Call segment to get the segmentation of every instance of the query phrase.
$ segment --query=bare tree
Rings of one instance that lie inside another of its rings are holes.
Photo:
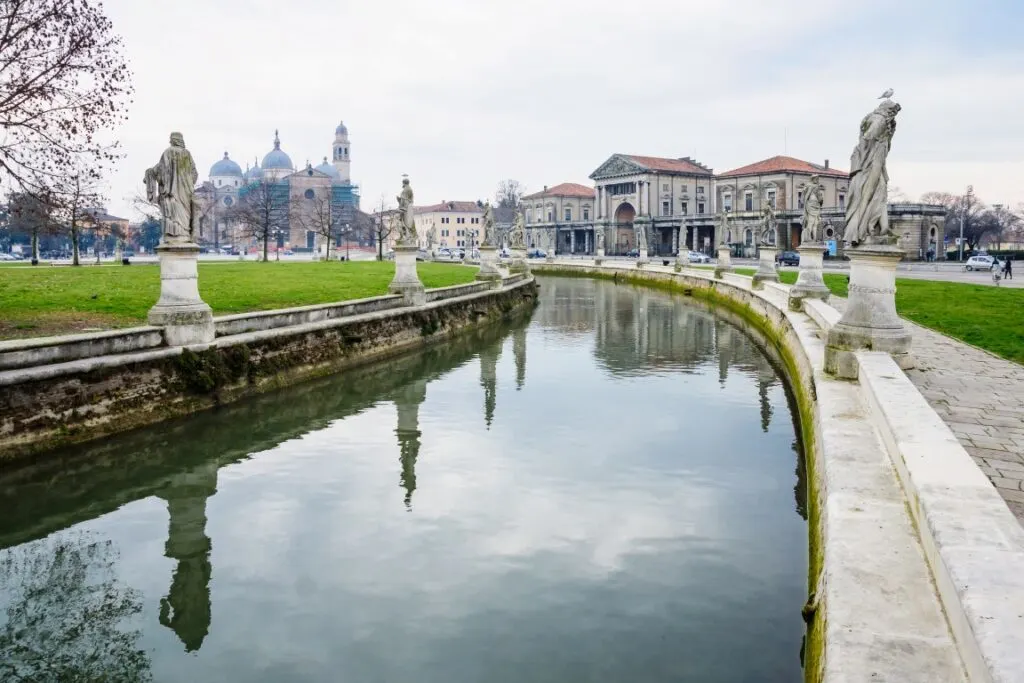
[[[50,191],[57,221],[69,234],[72,242],[72,263],[76,266],[80,265],[80,238],[83,229],[95,228],[97,224],[90,212],[102,203],[102,197],[95,178],[90,171],[76,170],[58,179],[55,189]]]
[[[378,203],[374,210],[373,223],[369,226],[371,236],[377,246],[377,260],[382,261],[384,256],[383,251],[383,247],[394,229],[393,210],[392,210],[385,194],[382,194]]]
[[[30,236],[31,260],[32,265],[39,265],[39,243],[41,235],[53,233],[55,228],[54,217],[54,207],[49,197],[41,193],[14,192],[8,196],[8,229],[12,235],[18,234]]]
[[[339,230],[342,213],[332,204],[328,189],[326,195],[316,194],[310,199],[304,201],[305,205],[299,215],[299,221],[305,230],[315,233],[324,239],[326,244],[326,260],[330,261],[331,247],[331,240]]]
[[[131,73],[121,53],[122,45],[101,5],[90,0],[0,0],[0,128],[5,133],[0,144],[0,170],[17,186],[34,193],[51,193],[88,186],[100,179],[103,169],[119,157],[115,146],[103,142],[103,133],[125,120],[125,107],[132,93]],[[83,169],[77,182],[60,182],[69,166]]]
[[[262,261],[268,261],[268,246],[271,236],[275,236],[288,225],[289,200],[287,186],[277,184],[272,179],[263,178],[247,187],[245,193],[240,196],[238,205],[232,216],[242,227],[245,235],[262,243]]]
[[[518,210],[524,191],[522,184],[518,181],[513,179],[507,179],[500,182],[497,189],[495,198],[498,207],[509,208]]]

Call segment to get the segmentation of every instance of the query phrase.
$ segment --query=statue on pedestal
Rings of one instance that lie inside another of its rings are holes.
[[[401,246],[415,246],[417,242],[417,238],[414,219],[413,204],[413,192],[408,178],[407,177],[402,180],[402,189],[400,193],[397,197],[399,207],[397,244]]]
[[[597,249],[603,251],[605,248],[605,230],[601,225],[596,228],[597,237],[596,241]]]
[[[184,244],[192,242],[195,234],[200,213],[193,193],[198,176],[194,160],[185,146],[181,132],[172,132],[170,136],[170,145],[163,153],[159,162],[153,167],[146,170],[144,176],[147,200],[159,206],[163,220],[161,244]]]
[[[775,213],[773,208],[769,202],[765,199],[761,214],[761,227],[760,244],[766,246],[774,246],[776,241],[775,236],[777,225]]]
[[[718,241],[719,245],[728,245],[732,243],[731,231],[729,224],[728,213],[724,210],[719,213],[718,220]]]
[[[432,226],[427,232],[427,246],[428,250],[432,250],[434,245],[437,240],[437,231],[436,226]]]
[[[646,226],[642,225],[636,231],[637,250],[644,252],[648,249],[648,244],[646,230]]]
[[[494,219],[492,210],[488,201],[483,204],[483,215],[481,223],[482,225],[479,246],[490,247],[494,246],[493,242],[494,236]]]
[[[821,219],[821,211],[824,200],[824,189],[819,181],[819,177],[816,173],[810,179],[804,190],[803,223],[801,237],[801,243],[822,243]]]
[[[525,241],[525,227],[522,214],[517,212],[512,228],[509,234],[509,248],[513,250],[522,250],[526,248]]]
[[[888,178],[886,163],[896,125],[896,117],[901,109],[900,105],[887,98],[865,117],[860,124],[859,140],[851,156],[849,193],[847,206],[845,235],[853,246],[866,242],[896,242],[888,221],[887,204]]]

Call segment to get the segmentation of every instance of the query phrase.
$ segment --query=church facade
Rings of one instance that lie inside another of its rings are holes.
[[[351,219],[359,208],[359,187],[351,181],[351,146],[347,128],[343,122],[336,127],[330,157],[324,155],[322,163],[314,167],[309,163],[297,170],[291,158],[282,148],[279,133],[275,131],[273,148],[258,162],[244,171],[227,153],[211,167],[208,178],[195,190],[201,213],[199,242],[204,245],[219,247],[228,246],[245,250],[256,246],[236,216],[237,206],[259,184],[270,184],[269,191],[279,198],[281,207],[279,224],[271,241],[279,247],[299,251],[317,251],[323,240],[306,219],[318,202],[329,202],[332,220],[336,214],[339,232],[347,218]]]

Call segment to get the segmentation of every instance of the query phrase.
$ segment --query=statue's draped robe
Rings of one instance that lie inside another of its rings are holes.
[[[822,190],[820,185],[818,186],[809,186],[807,192],[804,205],[803,228],[801,238],[801,242],[811,242],[816,243],[821,241],[821,222]]]
[[[173,240],[186,240],[191,238],[193,217],[194,189],[198,175],[192,156],[185,148],[170,146],[162,155],[159,163],[147,175],[147,192],[153,190],[151,179],[156,181],[157,199],[164,221],[163,232],[164,236]]]
[[[525,248],[525,229],[521,219],[517,219],[513,224],[513,228],[510,234],[509,241],[510,248],[519,250]]]
[[[851,157],[849,197],[846,214],[846,235],[848,240],[854,243],[861,243],[870,235],[888,233],[887,196],[888,177],[885,162],[891,145],[892,129],[883,114],[877,110],[863,118],[860,139]]]
[[[400,233],[398,242],[406,244],[416,241],[416,235],[413,206],[413,192],[410,185],[405,185],[397,198],[399,205],[401,221],[399,227]]]

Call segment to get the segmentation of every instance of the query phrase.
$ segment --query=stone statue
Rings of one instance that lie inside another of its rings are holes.
[[[413,202],[414,195],[408,178],[403,178],[401,191],[397,198],[399,206],[398,226],[399,232],[397,239],[397,244],[405,246],[415,246],[417,242],[417,238],[414,219]]]
[[[437,231],[436,226],[431,226],[427,233],[427,243],[428,249],[432,249],[437,240]]]
[[[888,181],[886,162],[896,125],[896,117],[902,107],[889,99],[884,99],[873,112],[865,116],[860,125],[859,140],[851,156],[849,193],[847,206],[845,235],[853,246],[868,241],[894,241],[895,237],[888,222],[887,203]]]
[[[648,247],[646,230],[646,226],[642,226],[636,230],[637,244],[637,249],[640,251],[646,251]]]
[[[509,234],[509,248],[515,250],[522,250],[526,248],[525,241],[525,227],[523,217],[521,213],[517,212],[512,228]]]
[[[803,224],[800,242],[817,244],[822,242],[821,224],[822,226],[821,211],[824,200],[824,187],[820,184],[818,175],[812,175],[809,182],[805,187],[804,194],[804,201]]]
[[[731,231],[729,224],[728,213],[725,211],[720,211],[718,218],[718,244],[725,245],[731,244],[732,240]]]
[[[605,247],[605,231],[603,227],[597,227],[596,230],[597,235],[596,239],[597,249],[604,251]]]
[[[775,235],[777,223],[774,210],[769,202],[765,199],[761,214],[761,230],[760,243],[765,246],[773,246],[775,243]]]
[[[485,202],[483,206],[483,215],[479,246],[489,247],[494,246],[493,242],[494,236],[494,219],[492,210],[489,202]]]
[[[200,213],[194,194],[194,190],[198,175],[193,158],[185,146],[182,134],[178,132],[172,132],[170,136],[170,145],[163,153],[159,162],[153,167],[146,170],[144,176],[147,200],[159,206],[163,220],[162,244],[182,244],[192,242],[199,219]]]

